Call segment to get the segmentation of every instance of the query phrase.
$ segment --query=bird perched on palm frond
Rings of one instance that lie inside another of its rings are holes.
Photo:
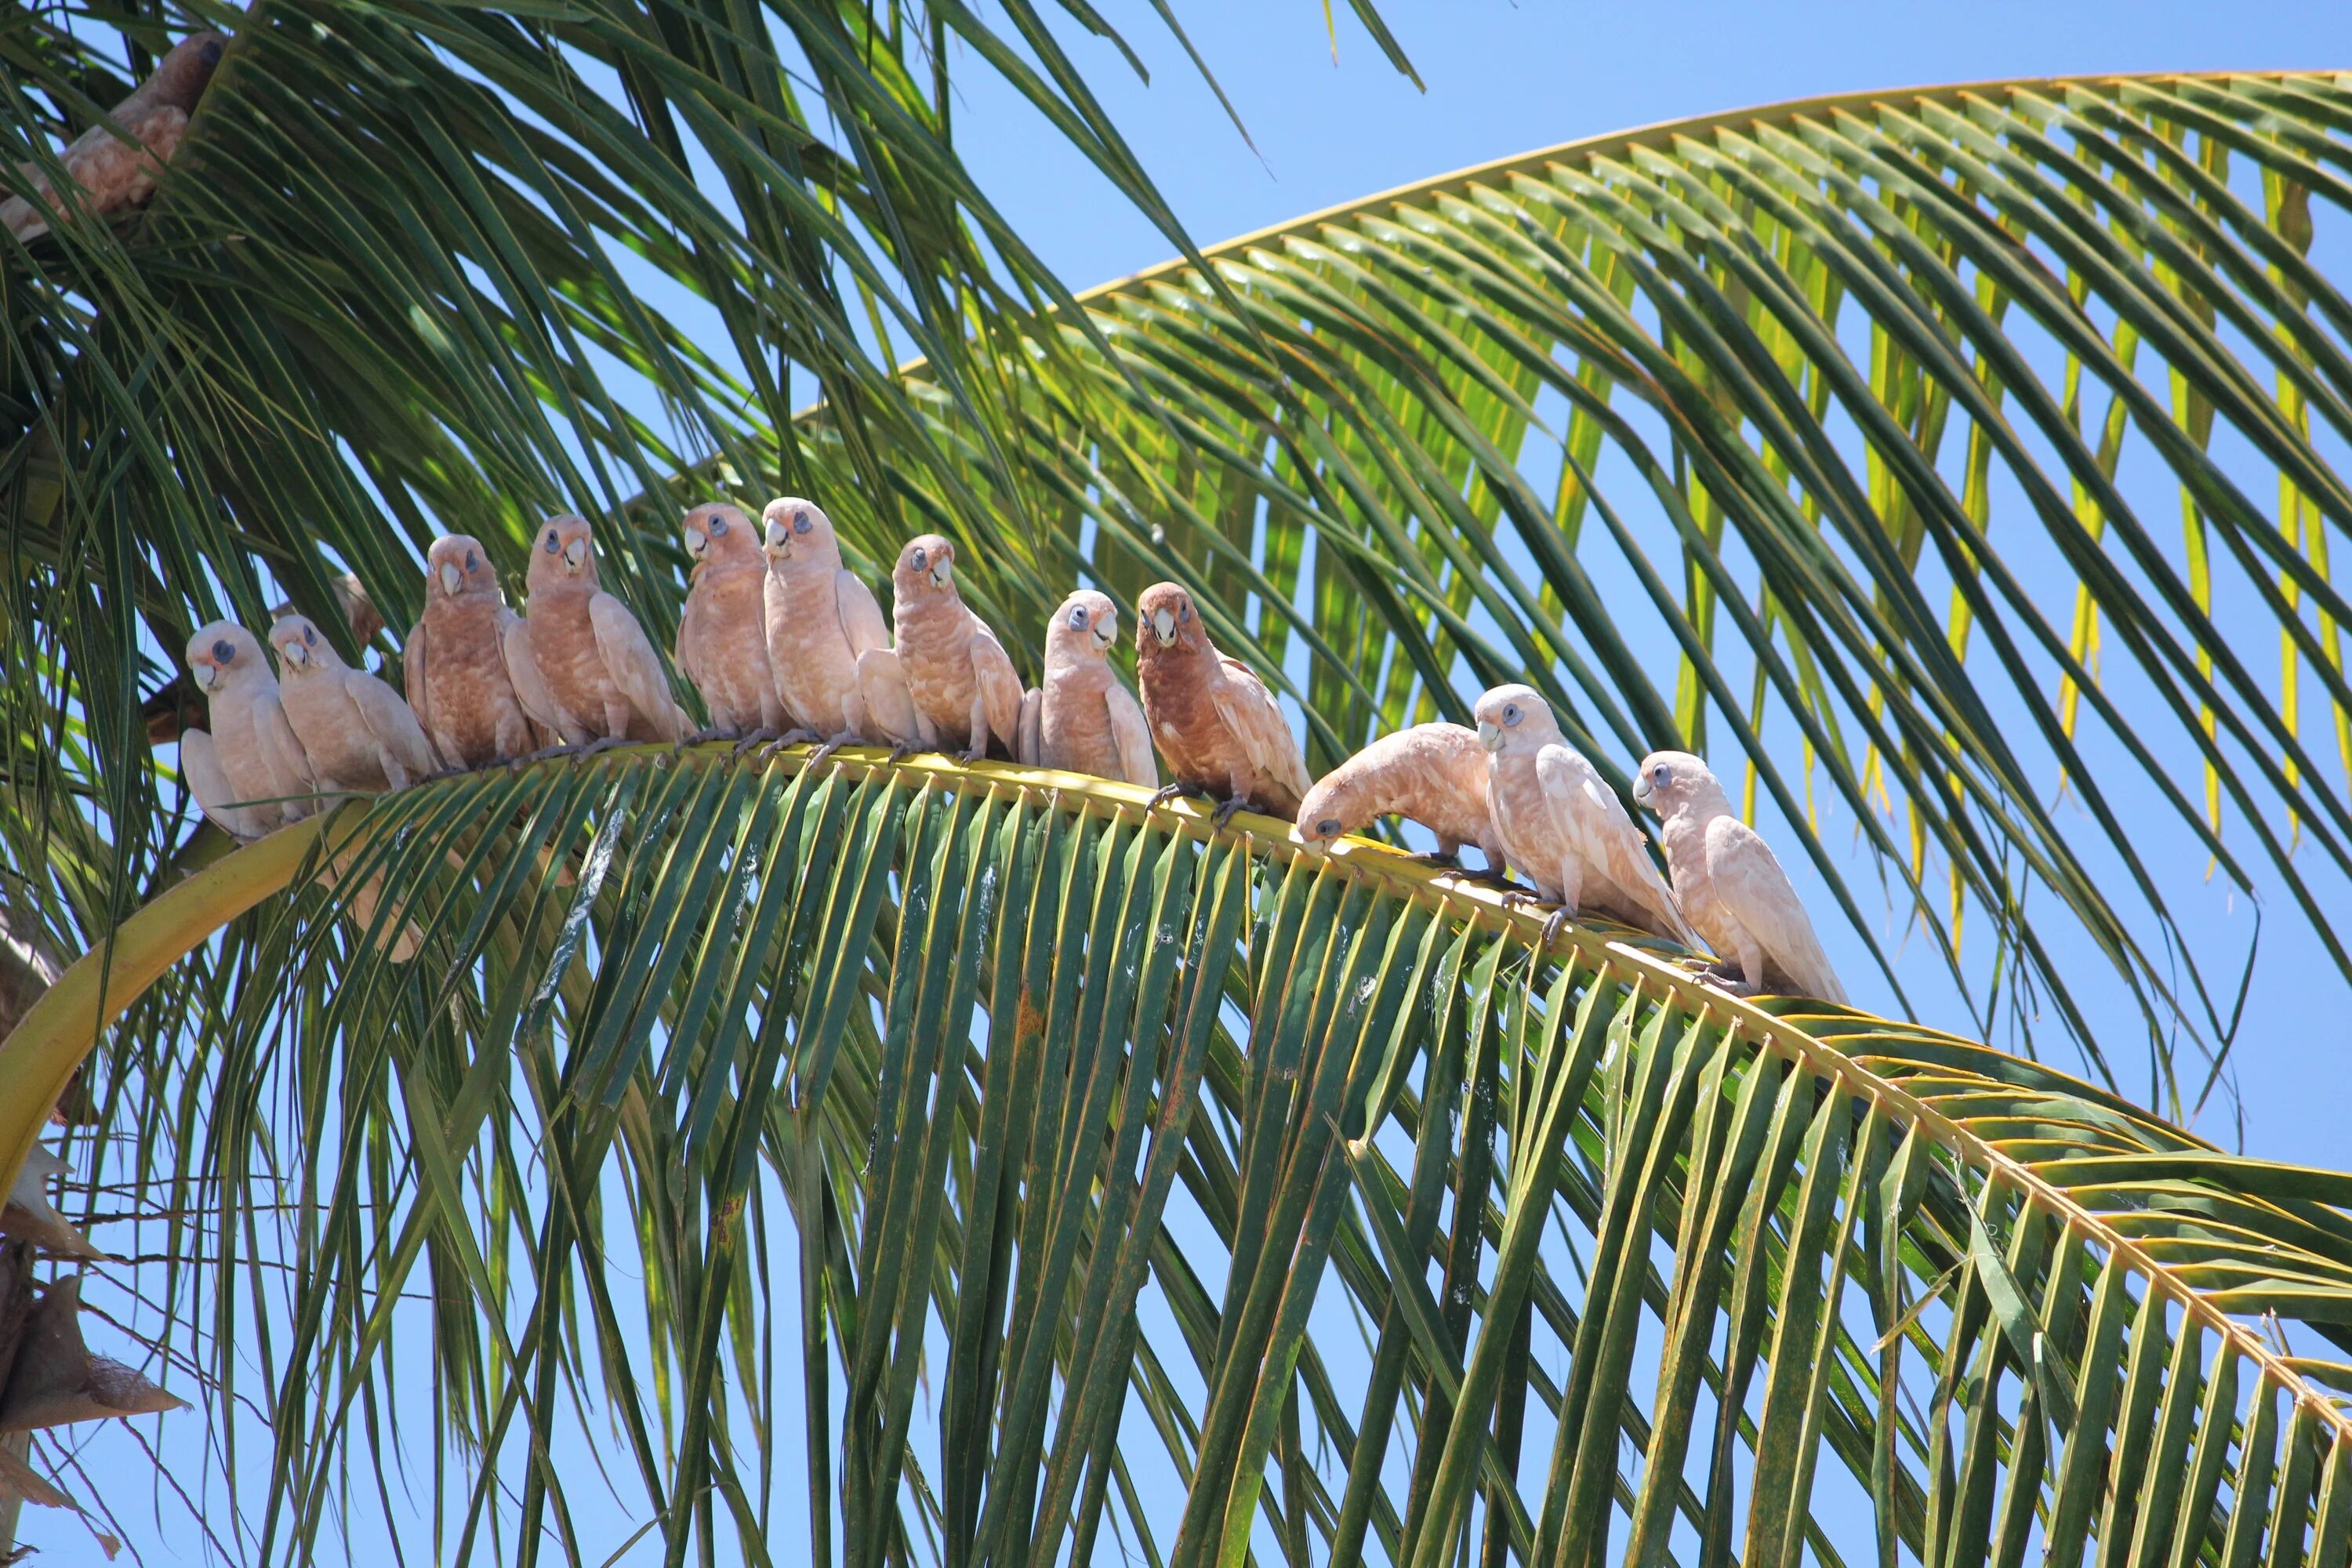
[[[1180,793],[1207,794],[1222,801],[1214,819],[1220,827],[1244,806],[1281,817],[1293,818],[1312,782],[1304,757],[1272,692],[1254,670],[1215,648],[1187,592],[1177,584],[1162,582],[1147,588],[1139,600],[1138,676],[1141,703],[1172,781],[1160,791],[1155,802]]]
[[[1310,844],[1325,843],[1360,829],[1381,816],[1400,815],[1426,826],[1438,839],[1437,859],[1456,863],[1462,844],[1476,845],[1486,855],[1489,871],[1499,874],[1506,859],[1487,805],[1488,757],[1475,731],[1457,724],[1434,722],[1413,726],[1372,742],[1313,784],[1297,813],[1296,837]]]
[[[308,757],[319,788],[330,792],[373,793],[407,788],[438,772],[433,750],[409,704],[375,675],[351,668],[307,616],[283,616],[271,626],[270,638],[279,664],[280,700],[295,735]]]
[[[699,505],[686,513],[681,527],[686,548],[693,563],[674,650],[674,661],[702,696],[710,727],[693,739],[732,739],[743,743],[781,738],[786,725],[785,710],[772,672],[764,605],[767,562],[757,529],[739,509],[723,501]]]
[[[1843,1005],[1848,1000],[1791,881],[1765,841],[1732,812],[1723,786],[1700,758],[1684,752],[1664,751],[1645,757],[1633,784],[1634,798],[1662,817],[1661,842],[1676,894],[1692,925],[1714,952],[1736,963],[1745,989],[1808,995]]]
[[[233,837],[249,842],[315,810],[316,773],[285,712],[278,683],[257,640],[242,626],[224,619],[201,626],[186,645],[185,657],[192,675],[207,700],[209,729],[184,729],[179,736],[182,773],[205,814]]]
[[[994,742],[1007,758],[1015,755],[1024,691],[1016,670],[999,637],[963,603],[953,579],[955,547],[942,536],[926,533],[906,543],[893,569],[892,650],[870,650],[859,658],[860,688],[871,713],[886,710],[881,696],[894,680],[901,682],[915,716],[913,742],[927,749],[956,750],[966,763],[980,761]]]
[[[520,625],[509,627],[505,640],[508,663],[526,712],[575,752],[584,756],[628,741],[680,742],[688,731],[687,717],[675,701],[654,647],[628,606],[598,584],[592,528],[584,519],[568,514],[550,519],[539,531],[527,574],[528,603]]]
[[[1700,943],[1647,849],[1647,840],[1590,761],[1566,742],[1549,706],[1533,688],[1514,683],[1488,690],[1475,704],[1478,738],[1489,753],[1488,807],[1507,862],[1533,882],[1542,900],[1559,905],[1545,928],[1548,941],[1566,919],[1594,911],[1695,948]]]
[[[508,605],[486,549],[471,535],[444,535],[434,542],[427,552],[425,607],[422,617],[410,632],[403,652],[406,698],[444,765],[457,770],[519,761],[543,742],[518,693],[516,679],[507,661],[506,644],[521,619]]]
[[[227,40],[216,32],[198,32],[188,36],[168,51],[154,71],[110,111],[108,122],[92,123],[59,153],[59,163],[79,189],[80,206],[102,218],[142,205],[153,192],[156,177],[175,154],[192,112],[221,60]],[[48,176],[32,163],[18,163],[17,174],[32,190],[0,202],[0,221],[17,240],[29,242],[74,215],[74,204],[60,200]]]
[[[1118,635],[1118,608],[1108,596],[1096,590],[1081,589],[1069,595],[1048,625],[1042,685],[1024,696],[1017,757],[1026,764],[1123,780],[1151,789],[1159,786],[1159,773],[1144,711],[1107,658]]]
[[[889,740],[891,735],[868,714],[860,690],[858,663],[864,653],[890,647],[890,632],[872,588],[844,565],[835,529],[820,507],[801,498],[786,497],[770,501],[762,515],[767,568],[763,604],[772,671],[790,722],[824,738],[819,755],[838,745]],[[911,712],[890,716],[912,738]]]

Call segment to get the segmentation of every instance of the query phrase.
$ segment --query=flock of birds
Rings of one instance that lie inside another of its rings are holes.
[[[961,600],[950,540],[927,534],[907,542],[894,563],[892,616],[844,562],[831,521],[814,503],[787,497],[768,504],[759,527],[730,503],[698,505],[682,521],[692,567],[673,660],[700,693],[710,725],[692,733],[649,637],[624,602],[600,589],[591,524],[575,515],[549,520],[533,541],[524,614],[509,607],[487,550],[466,535],[441,536],[427,552],[426,607],[404,648],[404,699],[379,678],[347,665],[308,617],[285,614],[269,628],[277,674],[250,632],[228,620],[200,628],[186,648],[190,672],[208,698],[211,729],[182,731],[182,773],[207,816],[248,840],[347,795],[397,790],[442,773],[592,754],[624,742],[818,744],[812,763],[844,743],[946,752],[1118,779],[1155,789],[1155,807],[1179,793],[1218,798],[1217,826],[1243,806],[1295,820],[1294,837],[1318,846],[1395,814],[1428,827],[1448,862],[1468,843],[1534,884],[1506,898],[1556,906],[1547,929],[1587,910],[1720,956],[1709,976],[1730,988],[1846,999],[1795,889],[1767,844],[1733,813],[1722,786],[1697,756],[1666,750],[1642,760],[1633,797],[1661,818],[1662,876],[1643,833],[1592,763],[1566,742],[1546,700],[1526,684],[1488,689],[1475,704],[1475,728],[1429,722],[1381,738],[1316,782],[1270,689],[1251,668],[1216,649],[1188,592],[1163,581],[1139,597],[1137,700],[1109,662],[1120,613],[1106,594],[1078,589],[1054,612],[1040,686],[1026,690],[999,637]]]

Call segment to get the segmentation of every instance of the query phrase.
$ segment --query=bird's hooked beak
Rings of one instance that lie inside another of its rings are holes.
[[[206,662],[198,662],[192,667],[192,673],[200,689],[208,692],[214,689],[216,684],[219,672],[216,666]]]
[[[586,537],[583,536],[574,539],[563,547],[562,556],[567,571],[575,574],[582,571],[589,556],[590,543]]]
[[[1634,802],[1646,805],[1650,804],[1653,793],[1653,787],[1650,777],[1646,772],[1637,773],[1632,784],[1631,793]]]
[[[1172,645],[1176,636],[1176,618],[1172,611],[1162,608],[1154,611],[1150,618],[1153,630],[1160,643],[1164,647]]]
[[[310,661],[310,651],[299,637],[292,641],[280,645],[281,656],[291,665],[298,668],[306,667]]]
[[[767,523],[765,533],[765,547],[768,553],[777,560],[790,559],[791,552],[791,528],[782,521],[772,521]]]
[[[708,549],[709,535],[699,527],[689,527],[685,530],[684,538],[687,550],[690,556],[699,560],[703,558]]]
[[[454,563],[445,561],[439,567],[438,575],[444,593],[450,597],[459,595],[462,580],[460,570]]]
[[[935,588],[945,588],[950,584],[952,575],[952,558],[942,556],[932,564],[929,573],[929,581]]]
[[[1490,720],[1480,720],[1476,727],[1477,738],[1482,747],[1491,752],[1498,751],[1502,741],[1502,728]]]
[[[1105,616],[1096,622],[1091,628],[1093,642],[1098,651],[1107,650],[1118,640],[1118,621],[1115,614]]]

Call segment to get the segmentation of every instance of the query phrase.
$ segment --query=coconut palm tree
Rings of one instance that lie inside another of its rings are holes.
[[[1794,104],[1549,149],[1201,252],[1183,237],[1030,7],[995,33],[962,7],[581,5],[504,14],[413,2],[14,23],[6,102],[32,144],[117,100],[181,20],[225,22],[234,38],[152,206],[120,223],[73,222],[9,256],[7,929],[39,995],[0,1048],[0,1163],[17,1168],[60,1101],[78,1207],[139,1216],[120,1279],[158,1376],[200,1406],[135,1428],[194,1457],[162,1472],[224,1553],[270,1561],[398,1543],[438,1560],[1283,1563],[1888,1562],[2344,1563],[2352,1545],[2352,1178],[2231,1154],[2184,1130],[2230,1037],[2230,977],[2169,904],[2165,832],[2346,959],[2330,922],[2352,829],[2338,760],[2347,703],[2326,545],[2352,511],[2330,457],[2352,430],[2351,321],[2320,237],[2351,210],[2352,95],[2330,75],[2029,81]],[[1317,765],[1507,678],[1537,682],[1606,772],[1662,743],[1707,750],[1878,963],[1891,1010],[1925,984],[1876,932],[1884,909],[1913,925],[1956,1033],[1801,1000],[1730,997],[1633,932],[1540,918],[1375,841],[1313,853],[1248,813],[1225,825],[1127,785],[928,756],[650,748],[437,780],[230,847],[188,812],[171,743],[195,712],[170,658],[194,624],[290,598],[361,654],[336,574],[407,625],[426,538],[462,525],[512,574],[544,510],[604,519],[607,579],[667,644],[681,587],[674,520],[694,500],[821,495],[865,569],[920,527],[961,540],[966,593],[1034,671],[1044,614],[1077,577],[1121,600],[1164,575],[1296,700]],[[1182,260],[1073,298],[992,212],[952,152],[956,53],[1009,79],[1170,232]],[[2112,1063],[2144,1040],[2156,1110],[2127,1098]],[[2087,1078],[1978,1041],[2040,1049],[2047,1016]]]

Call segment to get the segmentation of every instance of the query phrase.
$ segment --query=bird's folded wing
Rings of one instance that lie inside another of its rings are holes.
[[[835,606],[841,633],[854,658],[870,649],[887,649],[892,647],[891,633],[873,591],[853,573],[845,568],[835,574]]]
[[[698,591],[698,584],[690,580],[673,645],[672,662],[699,690],[706,685],[709,673],[702,666],[704,623],[709,615],[705,596]],[[695,575],[698,576],[701,569],[698,566]]]
[[[1104,691],[1109,717],[1110,733],[1118,757],[1120,773],[1128,782],[1157,789],[1160,778],[1147,720],[1137,700],[1119,680],[1109,679]]]
[[[1023,697],[1013,750],[1015,760],[1023,764],[1034,767],[1043,765],[1042,735],[1043,691],[1038,689],[1030,689]]]
[[[363,673],[355,672],[344,684],[356,713],[382,754],[396,763],[414,781],[428,777],[436,771],[432,751],[414,711],[388,685]]]
[[[1254,670],[1229,657],[1220,655],[1222,679],[1212,690],[1213,702],[1230,732],[1239,741],[1248,760],[1259,773],[1278,782],[1296,797],[1303,797],[1311,785],[1303,757],[1274,695]]]
[[[1728,913],[1756,940],[1769,959],[1807,994],[1841,1005],[1847,1000],[1807,913],[1782,866],[1765,841],[1745,824],[1727,815],[1707,825],[1707,868],[1713,890]]]
[[[672,695],[656,648],[633,614],[615,595],[600,592],[590,597],[590,623],[604,667],[618,689],[664,741],[677,742],[687,732],[682,711]]]
[[[993,632],[975,616],[970,621],[974,630],[970,645],[973,673],[991,730],[1010,747],[1016,743],[1024,690],[1013,660]],[[973,736],[974,746],[985,745],[987,737]]]
[[[526,715],[553,739],[563,740],[573,726],[554,700],[532,653],[527,620],[509,609],[501,611],[499,624],[499,644],[508,678]]]
[[[865,708],[869,726],[879,734],[868,740],[885,739],[898,745],[912,746],[924,742],[921,719],[915,706],[898,652],[891,647],[869,647],[857,656],[856,675],[860,699]]]
[[[281,810],[289,820],[308,815],[320,808],[320,803],[301,800],[300,796],[316,793],[321,787],[319,775],[295,732],[276,693],[272,691],[257,696],[254,704],[256,742],[271,781],[271,795],[286,798]]]
[[[235,804],[238,797],[223,769],[211,734],[203,729],[185,729],[179,735],[180,773],[205,815],[234,837],[247,841],[260,837],[266,830],[256,810]]]
[[[404,694],[420,726],[429,737],[435,726],[429,699],[430,681],[427,678],[429,648],[425,625],[421,619],[411,630],[402,650],[402,669]],[[445,759],[453,764],[456,759]]]
[[[1642,922],[1657,933],[1672,937],[1688,946],[1700,946],[1669,887],[1647,850],[1647,839],[1590,761],[1565,745],[1547,745],[1538,755],[1538,770],[1548,792],[1564,805],[1580,850],[1588,866],[1607,877],[1650,918]]]

